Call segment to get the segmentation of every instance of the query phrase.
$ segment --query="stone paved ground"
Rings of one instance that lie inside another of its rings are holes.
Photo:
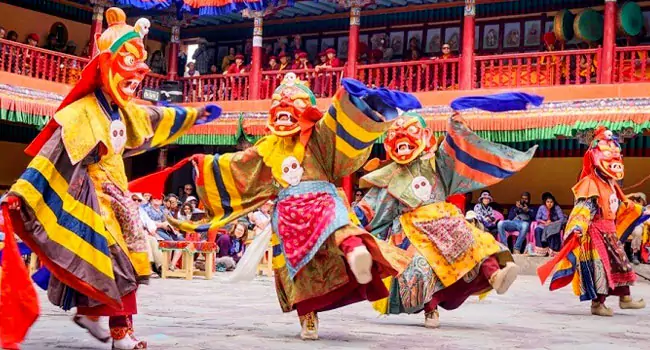
[[[474,297],[457,311],[441,313],[442,329],[429,330],[422,327],[423,315],[408,315],[379,318],[367,302],[321,314],[321,340],[317,342],[303,342],[298,337],[299,328],[296,314],[282,314],[279,310],[271,278],[262,278],[247,284],[228,284],[224,274],[218,274],[214,280],[154,280],[140,291],[140,313],[135,318],[138,334],[149,341],[150,349],[442,349],[617,349],[647,349],[650,343],[650,309],[635,311],[620,311],[615,300],[610,303],[618,314],[612,318],[598,318],[590,316],[587,303],[579,303],[568,289],[551,293],[532,276],[522,276],[506,296],[491,295],[480,303]],[[109,349],[110,347],[92,340],[69,320],[71,315],[54,308],[42,298],[42,316],[32,330],[23,349]],[[650,284],[640,284],[632,290],[637,295],[650,300]]]

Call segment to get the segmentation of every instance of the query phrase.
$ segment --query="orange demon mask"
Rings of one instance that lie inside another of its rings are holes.
[[[588,151],[591,155],[592,164],[586,164],[583,166],[593,166],[605,177],[616,180],[621,180],[624,176],[624,168],[620,145],[614,137],[612,132],[604,127],[601,126],[596,129],[590,149]]]
[[[118,106],[125,106],[135,95],[136,91],[149,69],[146,63],[147,55],[142,38],[148,33],[150,25],[148,19],[141,18],[132,26],[126,24],[126,16],[123,10],[116,8],[109,8],[105,14],[109,27],[101,35],[96,38],[96,44],[99,51],[99,66],[102,90],[109,95]]]
[[[316,107],[316,99],[313,93],[302,81],[298,80],[294,73],[287,73],[280,86],[274,92],[272,98],[272,103],[267,123],[268,127],[274,135],[285,137],[295,135],[305,128],[302,126],[304,121],[308,121],[315,118],[320,119],[321,114]]]
[[[385,150],[392,160],[399,164],[406,164],[413,161],[425,151],[429,151],[433,145],[431,138],[432,136],[431,130],[427,128],[424,119],[417,113],[410,112],[402,115],[396,120],[388,131],[384,144]]]

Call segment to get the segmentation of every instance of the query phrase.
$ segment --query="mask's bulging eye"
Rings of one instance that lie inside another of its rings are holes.
[[[131,55],[128,55],[124,57],[124,63],[129,66],[133,66],[135,63],[135,57]]]
[[[408,132],[412,134],[416,134],[418,132],[418,128],[415,126],[411,126],[408,128]]]
[[[289,167],[284,167],[283,170],[284,173],[288,173],[289,171]]]
[[[306,108],[307,106],[307,104],[301,99],[297,99],[294,101],[294,105],[298,108]]]

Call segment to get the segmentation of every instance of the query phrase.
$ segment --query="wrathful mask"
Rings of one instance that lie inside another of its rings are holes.
[[[620,145],[615,139],[612,132],[604,128],[598,128],[595,133],[595,136],[590,151],[592,154],[593,164],[600,173],[606,177],[616,180],[621,180],[624,176],[624,168]]]
[[[429,150],[432,146],[431,138],[432,134],[430,129],[426,128],[426,124],[423,119],[419,114],[410,112],[402,115],[396,120],[388,131],[384,144],[385,150],[392,160],[399,164],[407,164],[411,162],[421,155],[425,150]]]
[[[281,84],[275,91],[272,97],[272,103],[268,119],[267,124],[272,133],[278,136],[291,136],[301,131],[300,122],[302,117],[316,107],[316,101],[315,97],[309,88],[302,81],[298,80],[294,73],[287,73]]]
[[[142,38],[148,33],[150,25],[149,21],[143,18],[139,19],[134,26],[126,25],[126,16],[123,10],[116,8],[109,8],[105,14],[109,27],[96,39],[97,47],[99,51],[99,65],[102,88],[118,106],[125,106],[135,95],[137,89],[147,73],[149,72],[149,68],[146,64],[147,54]]]

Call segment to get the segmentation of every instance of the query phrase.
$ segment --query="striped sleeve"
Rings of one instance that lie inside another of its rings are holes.
[[[276,195],[276,191],[271,173],[271,169],[265,166],[262,159],[257,153],[255,146],[243,151],[234,153],[209,155],[196,155],[193,159],[196,164],[194,178],[198,194],[211,220],[206,224],[188,226],[189,222],[178,228],[188,231],[205,232],[211,229],[222,227],[229,222],[243,216],[257,208]]]
[[[353,173],[360,168],[367,159],[376,140],[380,138],[392,123],[374,109],[365,101],[349,94],[343,86],[336,92],[331,105],[326,113],[316,126],[316,131],[311,137],[312,149],[319,150],[321,161],[327,166],[326,170],[330,172],[334,180]]]
[[[149,119],[154,134],[149,138],[139,147],[127,151],[123,156],[128,157],[143,153],[150,150],[168,145],[172,143],[189,130],[196,122],[202,112],[200,108],[184,107],[172,105],[168,107],[153,107],[149,106],[143,107],[139,107],[137,113],[144,119]]]
[[[447,134],[436,155],[436,167],[443,180],[447,196],[456,194],[469,192],[495,184],[513,175],[527,165],[534,155],[537,145],[525,152],[521,152],[512,148],[483,139],[460,122],[450,120]]]
[[[569,216],[566,226],[568,233],[577,232],[583,233],[587,232],[588,227],[596,213],[597,209],[596,198],[591,198],[587,199],[581,198],[576,201],[572,210]]]
[[[370,233],[377,238],[383,240],[387,240],[389,228],[392,226],[394,220],[400,216],[399,202],[389,194],[387,190],[382,188],[373,187],[365,194],[362,200],[358,203],[357,207],[362,214],[363,218],[367,220],[366,229]]]

